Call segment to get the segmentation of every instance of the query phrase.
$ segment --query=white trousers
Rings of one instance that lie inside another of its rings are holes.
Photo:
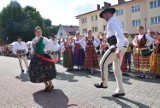
[[[105,53],[100,61],[101,79],[102,77],[103,86],[106,86],[104,87],[108,86],[108,64],[112,63],[113,61],[113,68],[114,74],[116,79],[117,87],[116,93],[124,93],[124,90],[122,80],[122,73],[120,67],[121,69],[121,65],[123,58],[124,55],[127,50],[127,48],[123,47],[120,53],[120,59],[118,59],[115,55],[115,50],[118,48],[115,46],[111,46]]]
[[[18,57],[20,66],[23,71],[22,60],[23,60],[25,64],[27,70],[28,72],[28,65],[27,56],[20,56],[22,57]]]

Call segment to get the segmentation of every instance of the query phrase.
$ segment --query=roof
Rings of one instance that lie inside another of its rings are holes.
[[[104,10],[103,9],[102,7],[100,10],[96,10],[85,13],[78,15],[76,17],[78,20],[78,17],[91,13],[98,11]],[[122,5],[130,2],[134,1],[136,0],[131,0],[126,2],[125,2],[121,4],[112,5],[111,7]]]
[[[102,10],[104,9],[99,9],[101,10],[96,10],[85,13],[78,15],[76,17],[77,19],[80,15],[81,16],[91,13]]]
[[[71,35],[75,35],[76,31],[80,28],[78,26],[74,26],[70,25],[72,26],[61,26],[67,33]]]

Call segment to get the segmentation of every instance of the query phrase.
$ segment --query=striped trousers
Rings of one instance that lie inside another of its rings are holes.
[[[117,48],[117,46],[111,46],[104,54],[101,60],[100,59],[100,64],[101,76],[103,84],[103,86],[108,87],[108,64],[113,63],[113,68],[114,74],[116,79],[117,87],[116,93],[124,93],[124,91],[122,79],[121,65],[123,58],[123,57],[127,50],[127,47],[123,47],[120,53],[120,59],[119,59],[115,56],[115,52]]]

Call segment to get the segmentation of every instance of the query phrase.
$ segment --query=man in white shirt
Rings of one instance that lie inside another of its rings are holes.
[[[107,25],[106,30],[107,34],[106,37],[108,42],[110,46],[108,50],[105,53],[102,58],[100,62],[100,69],[102,73],[101,78],[102,76],[102,82],[100,83],[94,84],[95,87],[100,88],[107,88],[108,86],[108,64],[112,63],[113,61],[113,66],[114,74],[116,79],[117,85],[117,89],[115,93],[115,94],[111,95],[114,97],[120,97],[125,95],[125,94],[122,81],[122,73],[120,68],[122,61],[124,55],[127,50],[128,44],[128,42],[124,35],[123,31],[123,27],[120,21],[115,17],[114,16],[115,11],[116,13],[116,9],[114,8],[106,8],[101,12],[99,16],[107,21]]]
[[[19,35],[18,37],[17,41],[18,40],[13,47],[13,53],[18,57],[20,66],[21,67],[21,71],[24,72],[24,70],[22,64],[22,58],[25,64],[27,72],[28,70],[28,66],[27,55],[26,55],[28,51],[28,49],[25,42],[23,42],[21,37]]]
[[[54,33],[53,32],[50,36],[51,40],[50,38],[51,46],[51,48],[50,52],[51,50],[50,54],[51,58],[55,60],[58,60],[59,58],[58,51],[59,53],[60,47],[60,46],[56,39],[56,37]]]

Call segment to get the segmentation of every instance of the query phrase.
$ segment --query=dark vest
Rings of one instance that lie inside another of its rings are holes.
[[[45,47],[45,43],[44,45],[43,40],[45,38],[41,37],[43,38],[40,38],[38,42],[36,44],[36,53],[41,54],[47,54],[43,51]]]

